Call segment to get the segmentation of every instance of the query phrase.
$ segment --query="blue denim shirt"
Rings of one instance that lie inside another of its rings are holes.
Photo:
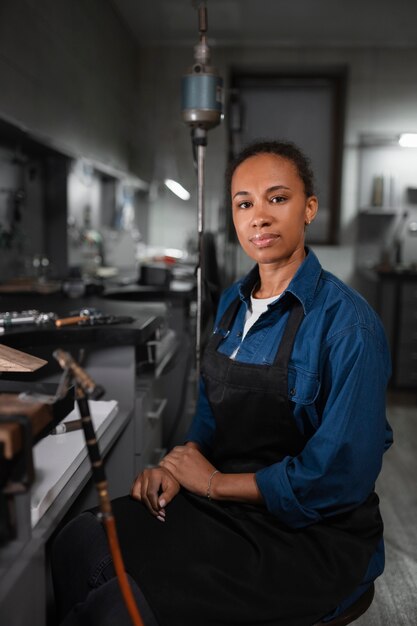
[[[238,296],[242,302],[230,332],[217,349],[228,357],[239,347],[235,360],[244,362],[269,364],[273,362],[288,316],[283,303],[290,293],[302,303],[305,315],[296,337],[289,365],[288,391],[297,427],[310,438],[301,454],[294,458],[290,456],[256,473],[256,480],[268,510],[290,527],[302,527],[356,506],[366,499],[373,488],[381,468],[383,452],[392,444],[392,431],[386,419],[385,404],[387,383],[391,374],[390,356],[384,331],[378,316],[361,296],[330,273],[323,270],[315,254],[307,248],[307,256],[281,298],[271,305],[252,327],[242,342],[241,337],[252,288],[259,276],[257,266],[242,280],[229,287],[222,296],[217,313],[215,329],[227,307]],[[216,427],[202,380],[196,413],[186,438],[198,443],[209,453]],[[370,566],[369,580],[374,579],[383,569],[383,545]]]

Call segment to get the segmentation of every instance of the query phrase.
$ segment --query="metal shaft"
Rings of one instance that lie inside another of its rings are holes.
[[[203,297],[203,283],[202,268],[204,261],[204,240],[203,236],[204,230],[204,209],[205,173],[205,154],[206,146],[202,143],[197,145],[197,172],[198,194],[198,255],[197,278],[197,307],[196,330],[196,370],[197,386],[199,383],[201,364],[201,357],[202,319]]]

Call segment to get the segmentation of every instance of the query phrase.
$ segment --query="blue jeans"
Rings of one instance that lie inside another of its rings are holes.
[[[108,546],[105,530],[95,515],[89,512],[85,512],[69,522],[58,535],[52,545],[51,564],[57,611],[61,626],[131,626],[131,621],[120,591]],[[143,594],[133,579],[128,575],[132,590],[145,626],[159,626]]]

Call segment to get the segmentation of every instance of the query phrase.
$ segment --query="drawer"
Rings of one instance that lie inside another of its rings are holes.
[[[157,447],[158,448],[150,448],[142,454],[136,454],[134,459],[134,463],[135,475],[136,476],[146,468],[155,467],[166,453],[166,449]]]
[[[150,403],[143,420],[142,430],[143,436],[143,442],[142,449],[161,447],[162,437],[162,426],[164,413],[167,402],[166,398],[154,398]]]
[[[134,469],[135,477],[144,469],[143,462],[143,458],[141,454],[135,454],[134,457]]]
[[[144,468],[149,468],[157,466],[162,458],[166,455],[167,450],[164,448],[157,447],[155,448],[148,448],[143,455]]]
[[[149,389],[136,389],[134,423],[134,450],[135,454],[139,454],[143,451],[144,437],[144,429],[145,427],[144,422],[146,414],[150,408],[152,396]]]
[[[163,417],[167,401],[165,398],[154,398],[151,389],[139,389],[136,394],[135,408],[134,429],[135,444],[134,445],[135,453],[139,454],[150,447],[161,447],[162,437],[162,427]]]

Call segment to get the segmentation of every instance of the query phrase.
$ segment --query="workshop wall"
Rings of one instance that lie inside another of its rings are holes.
[[[25,0],[1,0],[0,9],[0,116],[33,133],[40,139],[66,153],[92,158],[123,170],[128,170],[131,148],[131,135],[134,122],[132,104],[132,93],[135,88],[135,67],[136,49],[130,34],[121,23],[110,2],[74,0],[68,2]]]

